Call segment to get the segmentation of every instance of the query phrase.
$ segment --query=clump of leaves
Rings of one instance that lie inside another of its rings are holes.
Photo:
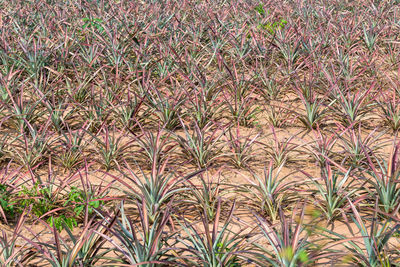
[[[125,187],[124,192],[132,202],[141,201],[145,200],[144,202],[148,219],[152,222],[160,215],[165,207],[175,195],[190,189],[186,186],[182,186],[183,183],[202,172],[204,170],[197,171],[184,176],[178,175],[172,171],[167,171],[166,168],[168,161],[165,161],[161,164],[157,164],[154,157],[151,173],[147,173],[139,167],[140,174],[137,174],[133,168],[131,168],[126,162],[126,168],[121,173],[124,177],[120,177],[108,174],[122,185]]]
[[[116,221],[115,227],[109,229],[109,231],[113,236],[101,235],[114,246],[115,250],[123,255],[123,256],[118,259],[119,264],[127,264],[135,266],[135,265],[147,267],[161,265],[174,265],[173,258],[169,253],[170,249],[167,242],[170,236],[167,231],[167,224],[171,216],[170,211],[172,203],[169,203],[162,214],[158,214],[154,219],[150,219],[147,210],[145,200],[143,199],[142,203],[137,202],[136,205],[139,212],[138,220],[134,220],[124,212],[124,204],[122,201],[120,210],[121,214],[121,218]]]
[[[272,22],[260,23],[258,26],[259,29],[261,29],[265,30],[269,33],[273,35],[278,29],[283,29],[286,25],[288,23],[285,19],[281,18]],[[264,17],[269,14],[269,10],[265,10],[264,6],[261,2],[259,5],[254,8],[254,9],[260,16]]]
[[[273,139],[269,141],[270,144],[265,145],[265,149],[267,154],[274,162],[275,166],[280,166],[286,162],[290,161],[290,156],[298,147],[298,145],[293,143],[292,140],[293,140],[295,136],[293,135],[288,138],[285,138],[281,140],[280,139],[277,134],[274,128],[275,127],[271,127]]]
[[[229,127],[227,140],[229,149],[230,149],[229,156],[230,160],[236,167],[241,168],[247,167],[255,158],[255,150],[254,145],[257,144],[257,138],[261,135],[259,133],[252,137],[248,136],[244,136],[240,134],[239,124],[233,129]]]
[[[284,214],[282,209],[280,209],[279,216],[279,224],[273,224],[268,222],[261,216],[255,215],[259,226],[262,232],[262,236],[266,239],[271,247],[267,247],[258,243],[254,245],[260,249],[259,257],[264,261],[264,265],[292,267],[293,266],[306,266],[310,264],[314,264],[320,258],[328,257],[333,252],[328,250],[329,247],[335,245],[334,241],[323,246],[319,246],[311,241],[311,235],[316,233],[313,223],[318,216],[313,217],[311,223],[305,223],[306,206],[303,206],[299,214],[294,210],[291,217],[287,218]]]
[[[232,206],[227,218],[223,223],[221,214],[221,198],[218,198],[217,209],[215,218],[210,222],[205,210],[204,213],[200,213],[200,224],[197,228],[194,223],[185,218],[183,218],[182,228],[185,234],[185,238],[180,236],[178,238],[183,246],[182,253],[181,255],[188,254],[186,257],[180,257],[185,263],[191,266],[196,266],[200,265],[205,267],[218,266],[241,266],[243,259],[248,259],[248,254],[246,238],[246,234],[237,233],[232,230],[233,224],[233,213],[235,209],[235,202]],[[210,230],[210,223],[212,227]]]
[[[400,179],[400,167],[398,158],[399,154],[400,144],[396,144],[394,143],[390,154],[388,160],[379,159],[375,153],[372,153],[365,148],[363,150],[368,163],[365,169],[365,173],[369,175],[364,178],[370,186],[365,188],[371,197],[378,196],[378,208],[385,213],[397,213],[399,209],[400,193],[400,189],[399,185]],[[376,161],[378,165],[376,168],[374,161]]]
[[[84,138],[87,131],[88,130],[84,128],[78,129],[80,130],[73,131],[68,127],[66,132],[63,132],[62,136],[60,141],[61,141],[60,147],[62,148],[62,151],[58,154],[56,156],[61,162],[64,168],[70,170],[78,166],[82,162],[83,154],[84,156],[84,151],[87,146]]]
[[[27,218],[27,211],[23,211],[20,216],[13,230],[11,238],[4,230],[1,230],[0,241],[0,262],[1,266],[7,267],[20,266],[27,266],[31,259],[33,255],[31,252],[29,247],[25,246],[21,246],[19,245],[21,241],[22,231]]]
[[[194,127],[191,129],[181,120],[181,124],[184,131],[184,137],[175,134],[176,140],[181,148],[187,159],[193,161],[198,167],[203,168],[209,166],[213,161],[221,156],[222,147],[220,145],[220,139],[224,133],[224,129],[220,129],[220,127],[216,127],[212,123],[208,123],[205,127],[201,128],[195,123]]]
[[[183,108],[186,100],[186,94],[183,92],[178,93],[175,95],[167,95],[157,89],[154,90],[145,94],[148,100],[148,104],[149,108],[153,110],[153,112],[156,116],[156,121],[161,122],[167,130],[173,130],[180,125],[179,120],[179,116],[181,116],[183,112]]]
[[[15,196],[18,189],[19,181],[23,176],[21,172],[22,167],[10,171],[11,161],[7,166],[0,171],[0,212],[1,216],[4,220],[5,223],[8,223],[8,219],[13,219],[18,213],[18,209],[16,204]]]
[[[16,204],[15,200],[12,200],[12,192],[11,192],[13,189],[10,190],[8,185],[4,184],[0,184],[0,206],[5,217],[11,217],[15,214],[16,210],[15,204]]]
[[[394,266],[390,263],[394,260],[391,256],[389,245],[394,233],[400,228],[399,222],[393,222],[392,219],[388,219],[382,222],[378,220],[378,214],[377,201],[376,203],[371,223],[365,221],[369,220],[364,218],[364,216],[361,216],[354,203],[349,200],[349,204],[353,212],[351,216],[355,225],[359,231],[360,236],[355,236],[352,238],[348,238],[346,243],[344,243],[345,248],[350,252],[350,256],[346,260],[358,266],[388,266]],[[346,240],[346,237],[338,233],[333,233],[337,238],[339,240]],[[351,228],[350,224],[347,224],[350,232],[354,235],[353,231]],[[361,242],[352,241],[357,239],[361,240]]]
[[[288,22],[284,19],[282,18],[273,22],[269,22],[260,24],[258,27],[260,29],[266,30],[269,33],[273,35],[277,30],[281,30],[286,26]]]
[[[193,206],[197,209],[206,212],[203,216],[208,216],[209,221],[210,220],[214,219],[216,215],[217,205],[219,198],[226,194],[226,193],[222,186],[223,184],[221,180],[221,174],[219,169],[217,174],[212,175],[207,171],[198,175],[199,182],[195,181],[187,180],[186,184],[189,184],[189,189],[184,194],[183,201],[193,207]]]
[[[36,240],[28,240],[29,243],[40,251],[40,253],[33,253],[36,260],[45,261],[51,266],[57,267],[86,266],[91,266],[98,265],[101,259],[103,264],[109,261],[109,257],[105,256],[113,249],[104,247],[106,240],[103,236],[106,235],[115,223],[118,214],[111,213],[101,217],[101,222],[96,221],[94,216],[89,222],[85,224],[83,230],[77,235],[72,233],[72,229],[67,225],[63,223],[63,227],[68,235],[68,241],[60,236],[54,222],[53,227],[42,221],[42,222],[54,237],[54,243],[41,240],[39,235]]]
[[[260,211],[261,214],[268,216],[270,220],[274,222],[278,219],[279,209],[283,209],[286,205],[294,200],[295,195],[290,189],[296,184],[293,182],[287,181],[291,174],[282,177],[281,173],[284,163],[274,169],[273,161],[270,161],[268,168],[266,166],[262,175],[252,174],[252,178],[245,177],[249,184],[242,186],[242,191],[246,193],[245,197],[251,203],[255,210]]]
[[[321,168],[321,178],[313,178],[310,174],[303,172],[311,181],[316,189],[311,191],[321,196],[316,200],[316,204],[323,212],[330,223],[338,216],[341,215],[345,218],[348,210],[347,199],[356,197],[357,187],[354,187],[355,180],[351,176],[351,168],[344,172],[335,171],[327,161],[325,166]]]
[[[119,161],[127,155],[129,151],[128,151],[131,146],[130,142],[123,144],[125,133],[116,131],[115,125],[109,129],[110,128],[106,126],[102,127],[97,136],[92,135],[96,142],[96,152],[100,155],[101,159],[100,163],[108,170],[115,166],[118,166]],[[101,132],[104,135],[99,136]]]
[[[76,217],[71,216],[71,207],[67,207],[63,208],[62,201],[62,197],[56,192],[52,192],[52,188],[38,183],[35,183],[33,187],[29,188],[24,185],[22,186],[22,190],[18,193],[19,197],[17,201],[18,207],[24,208],[31,207],[31,213],[37,217],[40,218],[44,217],[47,223],[51,226],[55,226],[57,230],[61,231],[64,227],[64,224],[70,228],[75,228],[78,224]],[[63,211],[61,213],[57,211]]]
[[[95,213],[93,212],[106,202],[103,201],[105,200],[95,199],[97,198],[93,199],[92,198],[96,197],[91,194],[93,192],[85,192],[84,190],[80,189],[75,186],[72,186],[70,191],[67,196],[67,198],[64,204],[64,206],[66,206],[70,204],[74,204],[74,206],[73,210],[76,216],[80,216],[86,209],[89,215]]]

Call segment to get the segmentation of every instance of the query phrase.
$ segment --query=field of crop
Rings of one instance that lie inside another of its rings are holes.
[[[0,266],[211,266],[215,267],[262,266],[400,266],[400,141],[397,137],[400,129],[400,0],[394,0],[196,0],[0,0],[0,232]]]

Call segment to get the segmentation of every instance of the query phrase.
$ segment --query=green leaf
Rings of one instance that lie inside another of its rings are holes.
[[[299,253],[299,257],[300,261],[304,263],[308,261],[309,260],[308,257],[307,252],[305,250],[301,250]]]
[[[262,3],[259,4],[259,5],[255,7],[255,11],[257,11],[260,15],[264,16],[266,13],[266,12],[264,8]]]

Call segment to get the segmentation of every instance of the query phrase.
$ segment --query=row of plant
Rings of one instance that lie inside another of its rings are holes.
[[[399,241],[400,176],[398,132],[400,128],[400,70],[399,59],[400,9],[398,0],[378,1],[327,1],[323,0],[289,1],[284,0],[248,1],[138,1],[18,0],[0,1],[0,219],[4,227],[0,242],[0,264],[6,266],[279,266],[395,266],[400,264]]]
[[[154,164],[150,173],[135,174],[128,166],[120,177],[106,174],[114,179],[110,182],[95,186],[87,178],[88,166],[71,177],[44,182],[28,191],[25,187],[16,197],[9,191],[2,197],[3,214],[9,215],[14,214],[17,218],[11,238],[4,230],[1,240],[1,262],[3,266],[25,265],[43,261],[52,266],[132,265],[237,266],[249,264],[279,266],[289,266],[323,264],[360,264],[366,266],[390,266],[397,261],[399,252],[393,239],[397,238],[400,225],[398,214],[400,190],[397,186],[400,171],[397,163],[398,145],[387,161],[380,162],[381,169],[376,170],[370,156],[366,155],[370,164],[359,170],[337,170],[328,163],[321,170],[321,177],[314,177],[305,173],[310,180],[304,188],[280,173],[283,166],[275,168],[272,162],[262,175],[253,174],[245,184],[233,185],[220,180],[220,173],[213,174],[203,170],[181,177],[165,169],[166,164]],[[81,180],[82,190],[66,185],[79,176]],[[123,196],[105,196],[113,187],[123,191]],[[334,226],[341,221],[345,224],[348,234],[336,231]],[[46,229],[40,232],[33,232],[27,221],[32,225],[38,223]],[[4,173],[3,178],[15,177],[16,172]],[[73,230],[78,224],[81,229],[77,235]],[[359,177],[361,170],[369,177]],[[305,198],[304,192],[311,193],[311,197]],[[284,211],[290,211],[292,215],[287,215]]]

